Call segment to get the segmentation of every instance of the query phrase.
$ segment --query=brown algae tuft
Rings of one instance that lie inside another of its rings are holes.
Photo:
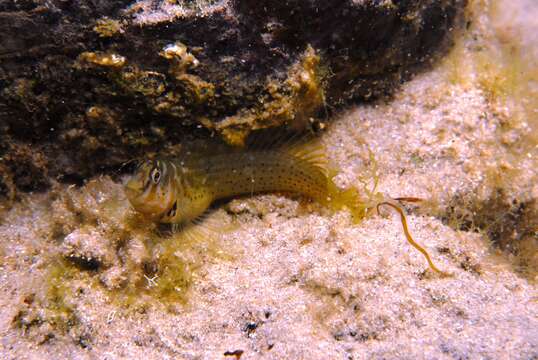
[[[445,218],[449,225],[463,231],[473,231],[483,234],[485,238],[489,239],[494,247],[507,254],[509,262],[514,268],[517,273],[532,282],[538,282],[538,206],[535,199],[523,202],[510,199],[501,187],[490,194],[488,198],[483,201],[461,196],[454,199],[450,205]]]

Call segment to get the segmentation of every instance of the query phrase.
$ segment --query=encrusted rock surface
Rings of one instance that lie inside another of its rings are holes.
[[[343,104],[389,94],[422,65],[430,63],[450,43],[452,31],[462,22],[465,0],[416,0],[403,2],[342,0],[334,1],[226,0],[186,1],[143,0],[139,1],[31,0],[19,1],[5,0],[0,6],[0,194],[13,198],[16,190],[28,191],[48,188],[51,178],[76,183],[96,173],[111,171],[127,160],[163,150],[174,152],[181,141],[203,128],[219,133],[230,143],[240,144],[251,130],[288,124],[300,129],[312,120],[323,118]]]

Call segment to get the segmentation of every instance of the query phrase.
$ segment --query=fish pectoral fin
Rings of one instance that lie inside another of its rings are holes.
[[[233,232],[239,229],[238,225],[231,221],[230,216],[225,213],[222,209],[215,211],[208,211],[195,219],[183,224],[172,224],[173,237],[174,241],[179,241],[197,246],[201,246],[208,251],[214,252],[214,256],[228,260],[232,260],[232,256],[224,251],[216,250],[222,247],[217,244],[223,240],[223,236],[228,233]]]
[[[231,217],[223,210],[212,210],[206,212],[191,222],[192,224],[205,229],[206,231],[215,235],[227,233],[235,231],[239,229],[239,225],[232,221]]]

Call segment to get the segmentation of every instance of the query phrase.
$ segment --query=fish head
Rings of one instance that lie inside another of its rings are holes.
[[[135,210],[152,218],[159,218],[168,211],[173,206],[175,197],[172,178],[173,165],[168,160],[147,160],[140,163],[137,168],[124,185],[124,190],[127,198]]]

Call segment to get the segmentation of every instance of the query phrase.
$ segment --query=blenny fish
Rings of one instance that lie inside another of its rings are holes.
[[[218,200],[253,194],[275,192],[298,194],[314,200],[333,211],[348,209],[355,223],[364,218],[371,209],[386,205],[396,209],[400,214],[404,233],[409,243],[425,256],[431,269],[440,274],[446,275],[434,265],[425,249],[414,241],[409,232],[404,212],[394,199],[386,200],[379,192],[368,199],[361,198],[359,193],[355,188],[339,189],[332,179],[334,173],[329,170],[325,149],[319,141],[302,141],[292,145],[286,145],[274,148],[254,147],[239,151],[235,150],[206,153],[187,152],[173,159],[154,159],[142,161],[125,185],[125,193],[134,209],[157,222],[174,225],[185,224],[195,221],[206,212],[212,203]],[[401,198],[413,202],[415,198]]]

